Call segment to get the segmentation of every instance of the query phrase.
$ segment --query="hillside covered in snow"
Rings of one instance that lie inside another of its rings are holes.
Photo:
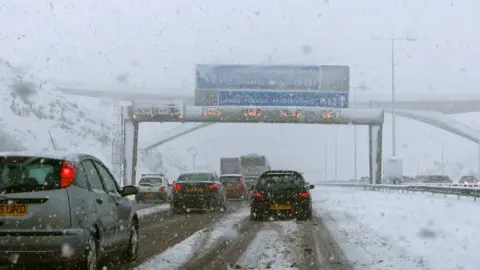
[[[55,89],[54,85],[40,79],[22,69],[15,67],[6,60],[0,59],[0,97],[2,106],[0,106],[0,151],[26,149],[36,151],[44,151],[61,150],[87,153],[96,156],[111,166],[112,160],[112,141],[119,138],[118,116],[120,111],[120,103],[113,101],[93,98],[64,95]],[[140,156],[140,171],[155,172],[164,171],[164,163],[158,151],[153,151],[147,156]],[[115,173],[119,174],[117,166],[112,166]],[[176,173],[176,166],[172,166],[174,175]]]

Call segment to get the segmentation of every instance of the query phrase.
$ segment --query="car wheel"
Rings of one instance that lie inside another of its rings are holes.
[[[311,208],[307,208],[309,209],[304,209],[298,213],[297,214],[297,220],[303,221],[308,220],[310,220],[312,217],[312,213]]]
[[[84,257],[78,266],[78,269],[95,270],[97,270],[98,266],[98,243],[92,234],[88,239],[86,245],[85,255]]]
[[[260,221],[264,219],[263,215],[262,215],[255,211],[251,211],[250,214],[250,219],[253,221]]]
[[[138,255],[139,236],[138,231],[138,224],[136,220],[134,220],[130,228],[130,235],[129,240],[128,247],[126,251],[125,257],[127,261],[128,262],[132,262],[136,260]]]

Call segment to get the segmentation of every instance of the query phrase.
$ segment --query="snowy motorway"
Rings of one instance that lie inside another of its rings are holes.
[[[140,259],[135,265],[117,265],[110,263],[104,267],[108,269],[188,269],[366,269],[429,269],[434,270],[479,269],[480,257],[475,255],[480,249],[479,220],[478,215],[471,215],[480,211],[480,203],[470,198],[445,197],[438,195],[369,191],[354,188],[326,187],[318,185],[312,192],[315,216],[312,221],[279,220],[259,222],[250,221],[248,203],[231,201],[228,213],[196,213],[177,215],[170,214],[166,205],[151,209],[144,209],[140,223],[141,238]]]
[[[328,233],[323,228],[322,223],[315,219],[311,221],[299,222],[292,220],[282,220],[259,222],[250,221],[248,204],[240,201],[230,201],[228,213],[205,213],[171,214],[167,206],[158,206],[157,211],[153,210],[149,214],[141,215],[140,226],[140,253],[139,260],[133,265],[118,265],[113,262],[104,262],[106,269],[199,269],[337,269],[346,269],[344,264],[338,264],[343,259],[341,254]],[[323,259],[330,257],[330,263]],[[148,211],[151,209],[144,209],[138,211]]]

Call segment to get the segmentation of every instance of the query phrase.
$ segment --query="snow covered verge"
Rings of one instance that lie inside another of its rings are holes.
[[[120,174],[112,164],[112,141],[119,138],[120,129],[118,124],[120,108],[120,104],[115,101],[86,97],[64,95],[51,83],[44,81],[0,58],[0,152],[21,149],[26,149],[38,152],[46,151],[61,150],[72,152],[79,152],[91,154],[99,158],[113,169],[118,178]],[[140,157],[139,171],[148,173],[153,172],[158,172],[159,168],[165,167],[164,161],[158,151],[150,151],[148,158],[144,158],[141,152]],[[179,166],[171,166],[170,173],[175,176]]]
[[[317,188],[311,191],[316,212],[327,225],[350,261],[355,265],[356,269],[426,269],[439,270],[462,269],[477,269],[480,264],[480,259],[476,254],[480,248],[480,237],[477,232],[480,219],[477,214],[480,209],[480,204],[472,200],[463,200],[452,197],[434,196],[425,196],[421,194],[377,192],[351,188],[317,186]]]

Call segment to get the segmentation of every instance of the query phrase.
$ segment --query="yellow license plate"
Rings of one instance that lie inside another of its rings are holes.
[[[188,187],[187,192],[192,193],[199,193],[204,191],[204,189],[198,188],[189,188]]]
[[[147,198],[152,198],[152,194],[148,193],[149,194],[145,194],[144,197]]]
[[[226,189],[229,190],[233,190],[236,188],[232,186],[227,186]]]
[[[275,210],[289,210],[293,207],[290,205],[272,205],[270,208],[270,209]]]
[[[2,217],[9,216],[27,216],[28,214],[28,205],[26,204],[0,204],[0,216],[4,216]]]

